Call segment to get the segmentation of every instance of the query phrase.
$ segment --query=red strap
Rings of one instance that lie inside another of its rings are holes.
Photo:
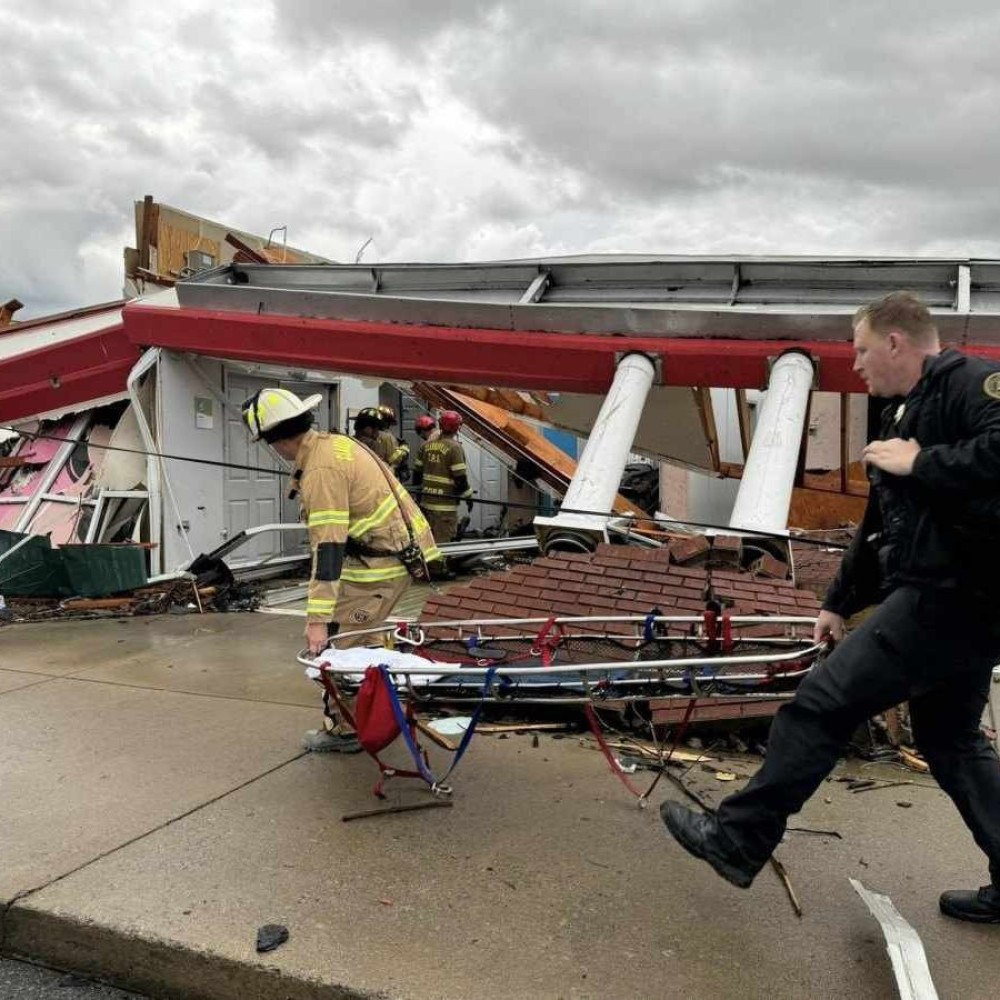
[[[561,624],[556,625],[556,616],[550,616],[539,631],[534,641],[533,648],[538,650],[543,666],[547,667],[551,665],[554,659],[554,653],[562,641],[564,634],[564,630]],[[555,635],[550,637],[549,633],[553,630],[557,631]]]
[[[722,617],[722,646],[723,652],[728,653],[733,649],[734,645],[731,613],[725,611]]]
[[[706,609],[703,614],[704,628],[707,641],[707,650],[710,652],[715,652],[717,648],[717,640],[718,634],[716,613],[710,609]]]
[[[619,762],[612,752],[604,738],[600,728],[600,724],[592,704],[588,702],[584,707],[586,718],[593,734],[600,748],[612,771],[633,795],[641,799],[643,795],[630,780],[623,770]]]

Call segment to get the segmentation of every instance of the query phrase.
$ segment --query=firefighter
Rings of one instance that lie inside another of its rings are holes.
[[[835,650],[804,679],[791,702],[781,708],[772,724],[765,762],[746,788],[725,799],[714,814],[697,814],[674,801],[663,804],[661,818],[682,846],[737,886],[747,887],[783,837],[788,817],[798,811],[832,769],[858,724],[890,707],[908,700],[914,738],[940,787],[950,796],[989,863],[990,886],[944,891],[938,906],[950,918],[1000,925],[1000,762],[980,726],[994,664],[1000,662],[1000,622],[995,611],[1000,597],[1000,365],[941,347],[935,323],[925,305],[911,293],[894,293],[859,310],[854,319],[855,367],[872,396],[887,398],[880,433],[861,453],[872,486],[863,520],[825,598],[814,634],[838,640]],[[845,618],[877,602],[878,607],[845,638]]]
[[[391,406],[381,405],[376,408],[380,419],[380,428],[377,438],[379,455],[386,455],[385,460],[390,467],[401,481],[406,481],[410,478],[409,461],[410,450],[408,445],[395,436],[395,431],[397,424],[396,412]]]
[[[416,434],[425,442],[436,441],[440,436],[440,431],[438,430],[436,420],[430,415],[426,414],[422,414],[415,419],[414,426]]]
[[[465,499],[468,511],[472,511],[472,491],[468,483],[466,459],[463,448],[456,436],[463,422],[461,415],[455,411],[445,410],[439,416],[440,437],[422,444],[414,461],[413,487],[421,496],[420,503],[435,536],[441,542],[454,541],[457,530],[457,511],[459,499]]]
[[[306,609],[306,641],[311,654],[320,653],[336,630],[369,629],[382,624],[414,576],[420,576],[419,564],[441,558],[426,519],[390,471],[375,456],[351,437],[314,431],[312,412],[323,398],[317,394],[303,400],[283,388],[265,388],[243,404],[243,417],[253,440],[263,439],[283,458],[294,463],[292,496],[298,496],[308,528],[312,559]],[[306,733],[306,747],[311,750],[351,752],[361,749],[351,729],[331,716],[332,728]],[[364,645],[364,635],[342,645]]]
[[[381,439],[382,417],[377,408],[373,407],[365,407],[359,411],[354,420],[354,436],[379,456],[383,461],[388,462],[391,451],[387,449],[385,441]]]

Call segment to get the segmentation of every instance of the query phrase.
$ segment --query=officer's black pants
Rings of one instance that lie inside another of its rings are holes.
[[[978,845],[988,857],[993,884],[1000,887],[1000,761],[979,727],[988,694],[992,667],[1000,663],[1000,640],[992,613],[964,607],[958,599],[903,586],[892,592],[878,609],[805,678],[793,700],[779,710],[773,722],[764,764],[745,789],[725,799],[717,810],[721,828],[752,863],[762,867],[780,841],[789,816],[798,811],[832,769],[854,730],[867,718],[909,699],[914,739],[939,784],[954,801]]]

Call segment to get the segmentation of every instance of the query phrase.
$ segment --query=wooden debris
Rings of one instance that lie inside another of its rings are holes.
[[[665,746],[659,747],[647,741],[634,740],[629,738],[614,740],[607,740],[608,746],[612,749],[624,753],[629,753],[653,760],[669,757],[672,762],[695,764],[699,763],[716,761],[718,759],[702,753],[696,753],[678,748],[671,750]],[[581,739],[580,744],[591,749],[600,750],[599,746],[594,741],[587,739]]]
[[[928,764],[918,755],[916,751],[908,747],[900,746],[899,751],[900,759],[905,765],[913,770],[923,773],[929,773],[930,769]]]
[[[509,724],[497,723],[482,723],[476,728],[479,733],[493,734],[504,733],[516,733],[534,731],[543,731],[564,732],[573,729],[573,725],[565,723],[529,723],[513,723]]]
[[[783,884],[792,906],[797,916],[801,918],[803,914],[803,910],[795,892],[786,870],[782,862],[772,855],[770,859],[771,866],[776,873]]]
[[[130,609],[134,600],[130,597],[115,597],[113,598],[72,598],[62,601],[60,606],[62,610],[71,611],[108,610]]]
[[[366,810],[345,814],[341,817],[343,822],[348,822],[360,819],[376,817],[383,815],[438,808],[452,808],[453,802],[448,799],[435,799],[423,802],[391,806]]]
[[[455,743],[446,736],[438,732],[429,726],[425,721],[417,719],[416,722],[417,729],[436,745],[450,752],[456,752],[459,744]]]
[[[837,831],[833,830],[827,830],[799,827],[792,827],[790,826],[786,828],[788,832],[795,832],[816,835],[833,837],[837,839],[843,839],[842,835]]]
[[[911,779],[902,780],[886,781],[879,783],[875,783],[862,787],[852,789],[853,794],[857,794],[870,791],[896,787],[913,785],[916,783]]]
[[[897,705],[887,710],[883,714],[886,727],[886,733],[892,746],[897,748],[901,745],[903,737],[903,726],[900,709]]]

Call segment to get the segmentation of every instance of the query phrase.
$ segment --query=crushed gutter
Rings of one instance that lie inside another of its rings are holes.
[[[923,945],[916,931],[899,913],[889,897],[869,890],[858,880],[851,878],[850,883],[881,926],[898,988],[901,1000],[939,1000],[939,996],[932,980]]]

